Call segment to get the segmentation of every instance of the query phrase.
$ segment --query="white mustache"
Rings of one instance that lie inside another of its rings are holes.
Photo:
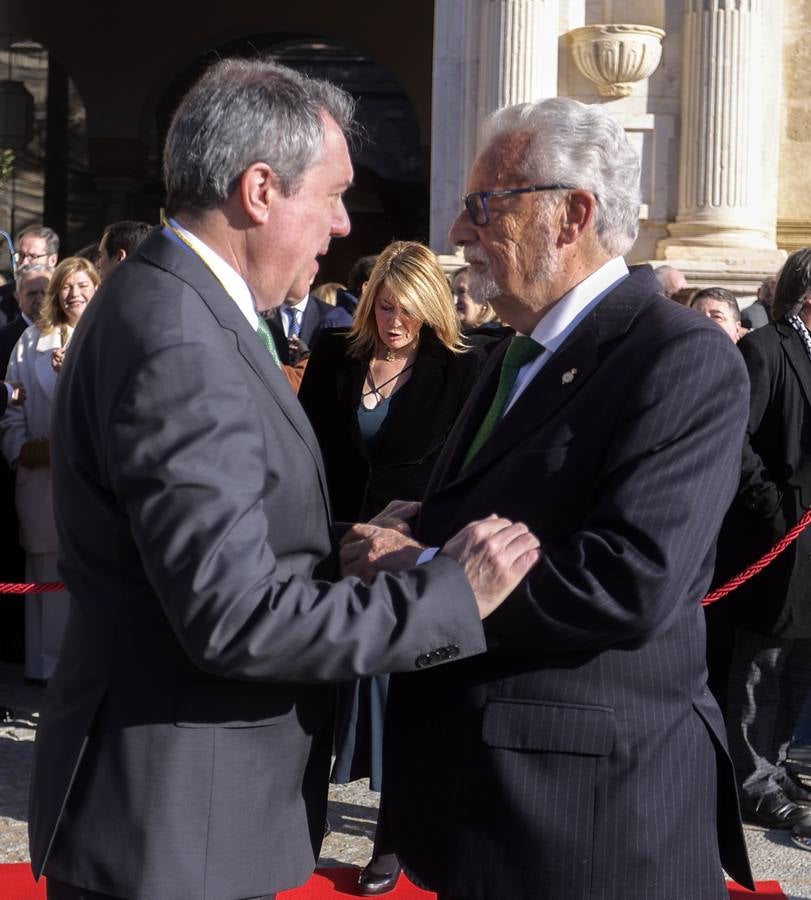
[[[488,265],[489,261],[485,255],[479,252],[466,248],[463,253],[465,261],[468,263],[472,263]]]

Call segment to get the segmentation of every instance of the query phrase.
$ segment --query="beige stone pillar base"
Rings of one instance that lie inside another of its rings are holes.
[[[703,257],[698,253],[680,256],[670,254],[650,262],[655,267],[665,261],[676,268],[684,274],[690,286],[701,288],[719,286],[732,291],[744,307],[755,298],[759,286],[765,278],[778,272],[786,258],[786,252],[781,250],[761,251],[756,250],[744,251],[736,251],[729,248],[719,248],[713,257]]]
[[[715,266],[728,267],[740,266],[744,268],[769,268],[773,271],[781,266],[787,255],[785,251],[768,245],[757,247],[753,246],[689,245],[679,242],[660,241],[657,248],[658,261],[664,261],[679,268],[676,261],[687,261],[696,266],[711,269]]]

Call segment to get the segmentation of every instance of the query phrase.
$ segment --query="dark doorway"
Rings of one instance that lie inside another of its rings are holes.
[[[170,84],[156,110],[158,146],[162,146],[173,112],[184,93],[214,60],[229,56],[246,57],[266,56],[314,77],[326,79],[338,84],[354,96],[358,103],[357,115],[361,136],[352,149],[356,183],[346,198],[353,231],[347,238],[334,242],[319,271],[319,282],[336,281],[345,283],[349,269],[359,256],[377,252],[393,239],[428,240],[429,201],[427,176],[420,155],[420,137],[415,114],[408,97],[386,67],[352,48],[310,35],[283,32],[242,39],[228,43],[205,55],[185,70]]]

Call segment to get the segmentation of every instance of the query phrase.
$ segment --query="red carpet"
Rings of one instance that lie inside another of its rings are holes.
[[[354,888],[358,870],[354,868],[330,868],[318,870],[303,888],[279,893],[279,900],[334,900],[355,897]],[[46,895],[44,878],[37,885],[32,878],[30,866],[26,863],[0,865],[0,900],[45,900]],[[755,894],[729,882],[730,898],[736,900],[757,897],[787,900],[778,882],[758,882],[758,889]],[[402,876],[395,891],[385,896],[391,900],[432,900],[436,895],[417,888]]]

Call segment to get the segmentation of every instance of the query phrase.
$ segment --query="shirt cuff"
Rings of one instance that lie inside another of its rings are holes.
[[[436,556],[439,551],[439,548],[433,547],[429,547],[422,551],[417,560],[416,565],[421,565],[430,561]]]

